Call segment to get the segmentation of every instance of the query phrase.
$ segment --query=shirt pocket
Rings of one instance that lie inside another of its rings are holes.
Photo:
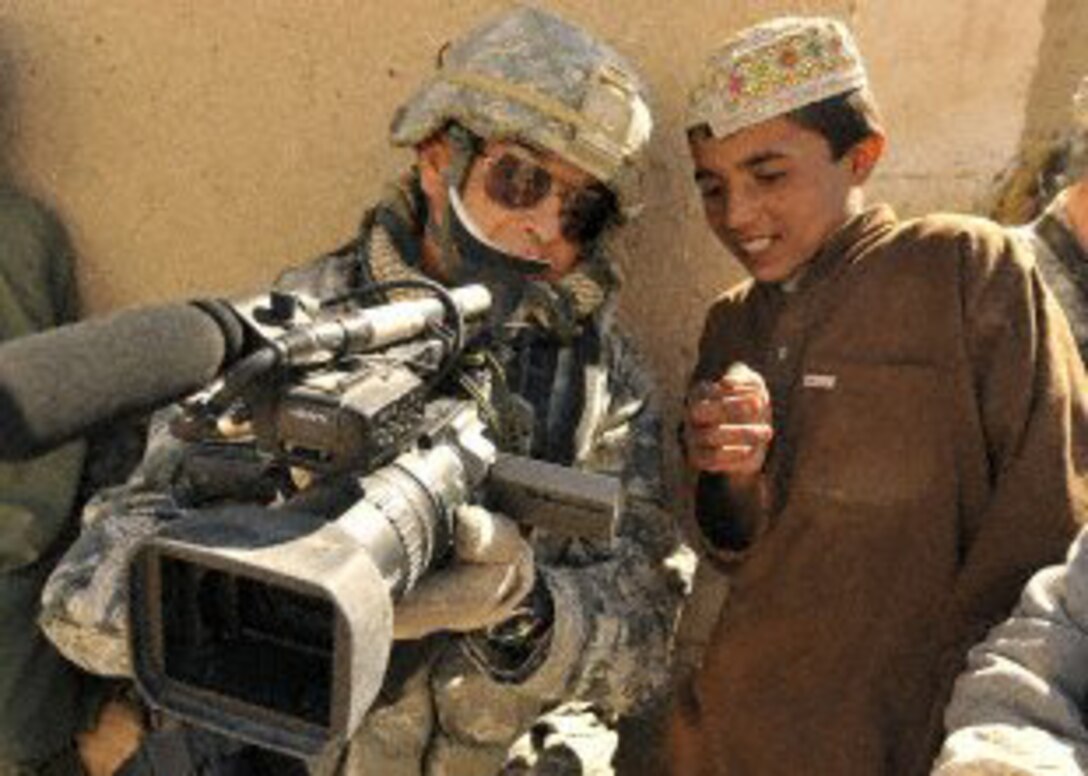
[[[797,429],[790,491],[842,506],[846,515],[858,507],[871,514],[873,508],[894,510],[906,504],[948,504],[954,499],[955,471],[950,425],[945,418],[939,369],[927,364],[869,364],[825,362],[808,365],[800,377],[795,400]]]

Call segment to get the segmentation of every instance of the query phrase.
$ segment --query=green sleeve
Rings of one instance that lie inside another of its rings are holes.
[[[0,186],[0,341],[27,334],[72,320],[76,314],[75,295],[70,248],[62,228],[49,212],[32,201]],[[83,464],[84,446],[82,442],[74,442],[34,460],[14,463],[0,463],[0,572],[31,564],[49,550],[63,532],[71,515]]]

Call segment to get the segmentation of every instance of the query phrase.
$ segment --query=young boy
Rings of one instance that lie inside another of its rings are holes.
[[[753,278],[720,297],[708,314],[686,407],[684,434],[688,461],[698,472],[696,522],[705,559],[728,572],[731,587],[698,672],[680,696],[671,722],[676,774],[910,774],[927,772],[939,742],[941,710],[967,647],[1008,611],[1030,571],[1061,556],[1088,506],[1082,478],[1086,449],[1085,383],[1068,328],[1023,246],[990,222],[941,215],[902,223],[887,206],[864,207],[863,188],[884,149],[885,138],[860,56],[846,27],[832,20],[786,18],[744,30],[713,56],[691,99],[690,144],[708,224]]]

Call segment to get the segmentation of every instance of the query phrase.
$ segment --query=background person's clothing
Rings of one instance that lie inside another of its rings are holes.
[[[1036,220],[1024,226],[1014,228],[1013,233],[1027,241],[1036,258],[1039,268],[1068,320],[1082,358],[1088,357],[1088,252],[1075,233],[1065,214],[1064,197],[1059,195]]]
[[[970,650],[967,669],[958,679],[945,717],[948,734],[934,776],[1032,776],[1036,774],[1078,774],[1088,771],[1088,734],[1084,716],[1088,708],[1088,533],[1083,532],[1071,548],[1066,563],[1042,570],[1033,577],[1011,617],[993,629],[984,641]]]
[[[75,507],[84,461],[84,443],[73,442],[38,458],[24,462],[0,463],[0,774],[71,773],[74,766],[72,736],[87,721],[87,679],[63,658],[40,632],[36,621],[41,589],[60,553],[76,533]],[[63,229],[56,219],[36,202],[7,187],[0,187],[0,342],[72,321],[77,313],[71,251]]]

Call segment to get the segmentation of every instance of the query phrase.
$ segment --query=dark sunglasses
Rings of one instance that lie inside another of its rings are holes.
[[[492,201],[499,205],[512,210],[532,209],[542,203],[557,184],[549,171],[532,161],[511,152],[505,152],[496,157],[485,157],[488,166],[484,180],[485,192]],[[564,238],[573,243],[586,244],[597,238],[617,214],[616,199],[612,192],[600,182],[591,185],[561,192],[560,231]]]

